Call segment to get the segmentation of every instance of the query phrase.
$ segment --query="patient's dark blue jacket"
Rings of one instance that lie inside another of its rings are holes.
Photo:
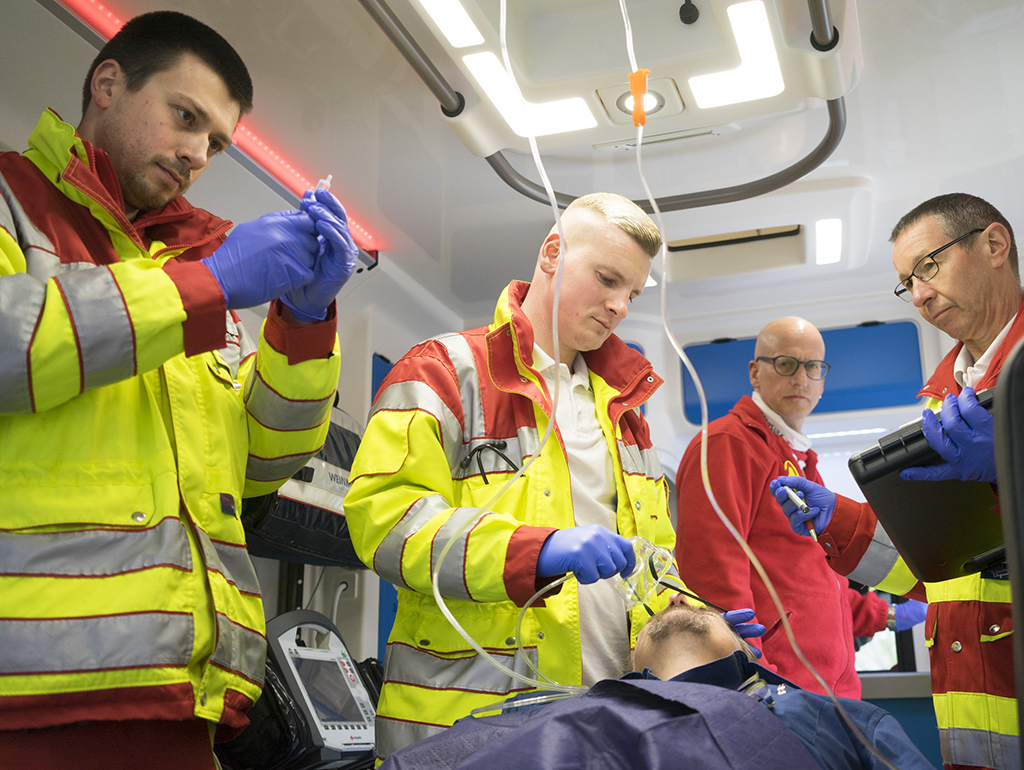
[[[704,770],[872,770],[885,768],[852,734],[829,698],[802,690],[737,653],[663,682],[648,671],[597,683],[586,693],[534,709],[516,709],[497,716],[462,719],[446,731],[389,755],[381,770],[522,770],[612,770],[676,770],[683,767]],[[934,770],[890,714],[866,702],[840,698],[845,710],[868,740],[900,770]],[[766,683],[751,695],[737,691],[755,675]]]

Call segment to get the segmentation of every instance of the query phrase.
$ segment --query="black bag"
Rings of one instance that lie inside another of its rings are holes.
[[[317,566],[335,566],[360,569],[364,567],[354,551],[343,509],[343,500],[349,488],[348,475],[363,432],[361,427],[346,413],[336,408],[331,411],[331,420],[324,446],[309,462],[276,492],[269,495],[243,500],[241,516],[250,555]]]

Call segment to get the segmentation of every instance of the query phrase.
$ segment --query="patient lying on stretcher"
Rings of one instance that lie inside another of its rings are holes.
[[[586,693],[534,709],[513,711],[496,716],[463,719],[446,731],[388,756],[382,770],[509,769],[634,768],[648,770],[678,768],[766,770],[772,768],[791,770],[850,770],[887,767],[856,739],[828,697],[804,691],[755,663],[751,649],[718,614],[679,603],[655,615],[640,632],[628,674],[620,679],[599,681]],[[899,770],[932,768],[890,714],[866,702],[840,699],[844,709],[875,749]]]

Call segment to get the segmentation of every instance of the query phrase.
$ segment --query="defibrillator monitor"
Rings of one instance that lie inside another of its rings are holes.
[[[928,582],[936,582],[997,568],[1005,558],[1002,524],[992,486],[988,482],[951,480],[941,481],[906,481],[899,476],[900,471],[909,467],[936,465],[943,462],[924,437],[921,420],[916,420],[881,438],[877,445],[852,456],[849,461],[850,471],[878,519],[909,568],[918,579]],[[978,395],[979,403],[991,410],[992,390]]]
[[[289,690],[306,716],[306,723],[319,734],[312,737],[322,743],[321,760],[358,759],[373,752],[375,710],[357,667],[346,648],[336,627],[324,616],[312,611],[300,610],[281,615],[267,623],[268,652],[281,671]],[[344,767],[343,763],[331,767]]]

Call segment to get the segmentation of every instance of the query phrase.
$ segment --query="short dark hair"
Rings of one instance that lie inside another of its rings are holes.
[[[1006,228],[1010,237],[1009,260],[1013,272],[1019,281],[1018,255],[1012,227],[1003,215],[991,204],[979,197],[964,193],[952,193],[934,197],[920,204],[900,219],[894,228],[890,237],[890,242],[894,242],[907,229],[925,217],[931,216],[939,220],[944,234],[951,239],[957,238],[975,229],[984,229],[994,222],[998,222]],[[967,242],[971,241],[977,236],[972,236]]]
[[[184,54],[191,53],[200,59],[222,79],[232,99],[239,104],[241,116],[251,111],[253,104],[253,86],[248,70],[238,53],[220,34],[201,22],[187,15],[173,11],[156,11],[138,16],[127,22],[116,35],[107,42],[93,61],[85,80],[83,90],[83,116],[91,100],[91,81],[98,64],[113,58],[125,72],[127,89],[134,92],[142,88],[153,75],[176,66]]]

